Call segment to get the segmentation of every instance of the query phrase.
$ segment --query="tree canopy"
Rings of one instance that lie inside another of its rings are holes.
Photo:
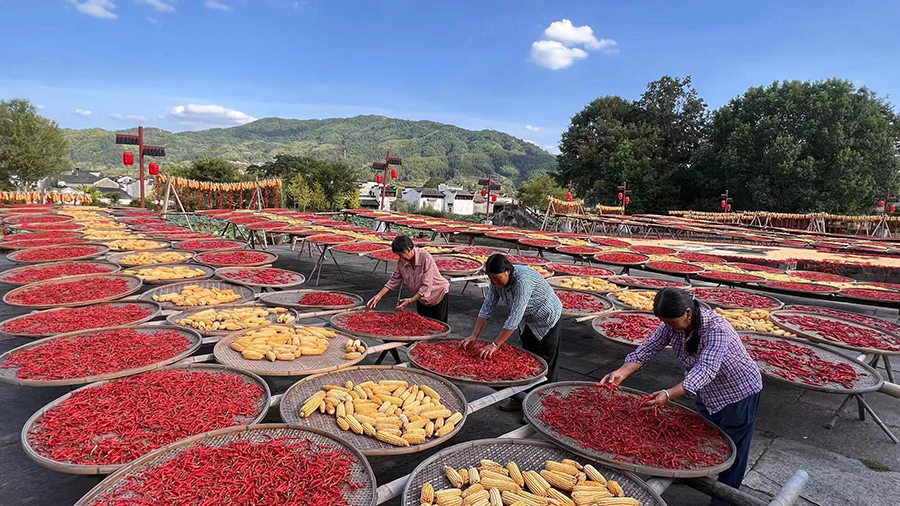
[[[69,145],[62,131],[55,122],[39,115],[35,106],[26,99],[14,99],[7,101],[0,101],[0,186],[9,187],[12,180],[23,189],[33,189],[38,181],[46,177],[56,177],[72,166],[67,156]]]
[[[288,190],[289,204],[303,209],[319,211],[336,210],[347,207],[355,207],[358,202],[359,196],[356,173],[346,164],[288,155],[277,155],[273,161],[257,166],[250,167],[248,171],[252,174],[258,174],[263,177],[279,177],[287,182]]]
[[[564,199],[566,194],[566,190],[557,184],[557,183],[550,174],[542,174],[522,183],[517,192],[517,197],[520,203],[529,207],[542,209],[547,207],[547,195],[560,199]]]
[[[224,160],[217,158],[207,158],[193,162],[187,167],[177,169],[173,171],[175,175],[189,179],[222,183],[226,183],[242,181],[247,179],[243,173],[234,165]]]

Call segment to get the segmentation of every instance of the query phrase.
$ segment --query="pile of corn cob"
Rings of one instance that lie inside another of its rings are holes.
[[[797,338],[796,335],[779,327],[771,320],[769,311],[761,309],[746,310],[742,309],[726,310],[719,308],[715,308],[715,312],[727,320],[737,330],[742,330],[769,333],[781,336]]]
[[[256,330],[250,330],[238,337],[230,346],[233,350],[242,354],[243,358],[249,360],[258,360],[267,359],[271,361],[279,360],[286,361],[291,361],[302,356],[318,356],[324,354],[328,346],[328,339],[335,337],[336,333],[330,330],[319,327],[270,325]]]
[[[560,462],[549,460],[545,462],[545,468],[540,471],[528,470],[523,472],[515,462],[509,462],[505,467],[495,461],[483,459],[477,467],[455,469],[451,467],[445,467],[445,474],[452,488],[436,490],[430,481],[422,486],[420,506],[628,506],[641,506],[640,500],[626,496],[621,486],[615,480],[608,480],[592,465],[582,465],[576,461],[565,459]]]
[[[249,306],[245,307],[216,310],[209,309],[198,312],[181,319],[176,320],[176,324],[186,326],[205,331],[238,331],[246,329],[271,325],[273,323],[269,319],[270,315],[277,314],[276,321],[282,324],[290,324],[295,321],[295,317],[289,313],[287,309],[278,307],[270,308]]]
[[[377,382],[367,381],[355,385],[349,380],[344,386],[328,385],[308,398],[300,408],[300,416],[307,419],[317,410],[321,413],[335,416],[337,425],[344,431],[350,430],[359,435],[364,434],[394,446],[404,447],[423,443],[433,437],[441,437],[449,434],[462,419],[462,413],[452,412],[440,403],[440,394],[425,384],[412,385],[400,380],[382,380]]]
[[[620,301],[635,309],[652,311],[656,292],[654,291],[635,291],[625,290],[627,291],[615,292],[614,296]]]
[[[345,346],[345,360],[351,360],[359,358],[365,353],[366,349],[364,345],[361,340],[357,339],[347,339]]]

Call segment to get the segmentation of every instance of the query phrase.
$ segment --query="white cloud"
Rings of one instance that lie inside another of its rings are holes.
[[[531,61],[543,67],[553,70],[557,70],[571,66],[577,60],[587,58],[588,53],[580,48],[571,48],[564,46],[561,42],[555,41],[542,40],[533,42],[530,57]]]
[[[124,115],[116,113],[110,115],[111,118],[120,121],[133,121],[131,122],[137,121],[139,122],[146,121],[149,119],[147,116],[135,115]]]
[[[611,39],[597,39],[591,27],[587,25],[576,27],[569,19],[561,19],[563,20],[551,23],[544,33],[545,37],[550,40],[554,40],[563,43],[566,47],[579,46],[583,46],[589,50],[601,50],[605,52],[615,52],[618,50],[616,41]]]
[[[46,109],[46,106],[41,104],[36,104],[35,107],[37,110],[41,110]]]
[[[139,3],[148,5],[154,9],[160,12],[173,12],[176,10],[174,6],[167,2],[163,0],[137,0]]]
[[[156,19],[152,17],[147,17],[146,19],[150,24],[157,25],[159,24],[159,21]]]
[[[88,117],[92,115],[92,111],[78,108],[80,109],[75,109],[75,113],[84,117]]]
[[[536,132],[542,130],[542,128],[540,127],[526,124],[524,127],[527,130],[532,132]]]
[[[82,3],[77,0],[66,0],[71,4],[75,6],[76,10],[84,14],[94,17],[104,19],[117,19],[118,17],[115,13],[111,12],[117,8],[111,0],[84,0]]]
[[[233,8],[225,4],[218,0],[205,0],[204,5],[206,8],[216,10],[229,11]]]
[[[530,143],[536,146],[540,147],[540,145],[536,142],[531,140],[525,139],[521,139],[524,140],[526,142]]]
[[[256,120],[256,118],[242,112],[219,105],[205,105],[189,104],[176,106],[170,112],[170,116],[175,118],[181,124],[190,128],[201,129],[236,126],[245,124]]]
[[[555,155],[559,155],[561,152],[558,146],[559,145],[549,145],[541,147],[543,148],[543,149],[551,154]]]

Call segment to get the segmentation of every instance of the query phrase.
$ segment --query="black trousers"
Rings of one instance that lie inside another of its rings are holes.
[[[449,294],[445,294],[441,301],[432,306],[426,306],[421,301],[417,301],[417,313],[422,316],[438,320],[446,323],[448,322],[449,302]]]
[[[737,489],[739,489],[744,477],[748,463],[750,446],[756,423],[760,393],[756,393],[740,401],[727,405],[716,413],[710,414],[699,395],[694,400],[700,414],[718,426],[732,438],[737,448],[736,459],[731,468],[719,474],[718,481]],[[712,505],[719,506],[729,505],[727,501],[717,499],[712,501]]]
[[[556,382],[557,378],[558,359],[559,353],[562,324],[561,325],[561,317],[542,339],[538,339],[527,324],[524,330],[520,334],[523,349],[533,353],[544,359],[548,365],[547,382],[550,383]]]

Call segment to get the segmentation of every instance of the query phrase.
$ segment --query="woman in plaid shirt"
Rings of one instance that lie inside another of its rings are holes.
[[[685,396],[695,396],[695,403],[700,413],[718,426],[733,439],[737,448],[736,459],[732,467],[719,475],[719,481],[735,488],[739,488],[747,467],[749,449],[756,421],[759,398],[762,387],[762,378],[758,367],[746,351],[738,334],[731,324],[713,311],[701,310],[696,299],[683,290],[665,287],[655,295],[653,313],[663,321],[651,337],[635,351],[627,356],[623,365],[603,378],[601,382],[619,384],[670,344],[686,371],[684,381],[670,388],[654,392],[645,405],[649,408],[663,406],[672,400]],[[728,504],[714,500],[712,504]]]

